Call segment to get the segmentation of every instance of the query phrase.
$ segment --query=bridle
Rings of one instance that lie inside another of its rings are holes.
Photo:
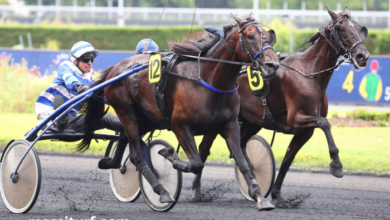
[[[304,74],[303,72],[295,68],[282,63],[280,64],[296,71],[300,74],[306,77],[310,77],[326,72],[336,69],[344,62],[348,63],[353,63],[360,69],[362,68],[356,62],[354,58],[351,53],[354,48],[359,44],[364,44],[361,37],[357,32],[355,28],[353,23],[357,24],[361,29],[361,34],[364,34],[365,38],[367,35],[367,27],[361,26],[356,22],[351,19],[348,15],[345,15],[340,17],[335,21],[331,24],[326,27],[330,30],[331,34],[331,38],[329,40],[325,32],[325,28],[321,28],[318,33],[323,37],[324,37],[333,50],[334,49],[338,57],[342,55],[342,58],[338,60],[335,66],[309,75]],[[339,36],[338,32],[336,29],[340,22],[346,20],[347,20],[349,25],[353,28],[354,35],[346,39],[342,40]],[[344,45],[344,42],[354,38],[357,37],[359,41],[355,42],[348,50]],[[333,43],[333,37],[339,45],[339,49],[336,48]]]
[[[326,39],[330,46],[334,49],[338,56],[342,56],[346,59],[350,60],[352,62],[359,68],[361,68],[356,62],[354,58],[351,53],[352,53],[352,51],[356,46],[360,44],[364,44],[364,43],[357,32],[354,23],[358,25],[361,29],[361,30],[366,31],[366,29],[364,26],[360,26],[357,22],[353,21],[348,15],[345,15],[340,17],[335,21],[331,24],[327,26],[328,30],[330,30],[331,34],[331,39],[329,40],[326,35],[325,32],[325,28],[321,28],[320,34]],[[336,30],[339,25],[340,22],[344,21],[348,21],[348,25],[353,29],[354,35],[344,40],[339,37],[339,34],[337,30]],[[344,42],[354,38],[358,38],[358,41],[356,42],[348,49],[344,46]],[[339,49],[336,48],[333,44],[333,37],[339,45]],[[343,55],[341,54],[344,53]]]
[[[244,49],[250,58],[252,63],[252,68],[257,69],[262,65],[264,64],[262,58],[262,56],[260,56],[260,65],[256,60],[256,59],[263,51],[267,49],[272,49],[273,51],[273,48],[270,41],[264,32],[261,25],[256,21],[246,23],[243,27],[240,28],[238,24],[235,25],[238,26],[238,30],[240,41],[242,56],[245,62],[245,58]],[[251,24],[254,24],[260,33],[261,37],[261,40],[260,45],[263,46],[267,41],[270,45],[263,47],[258,51],[256,53],[252,51],[246,42],[242,35],[243,30]],[[221,39],[223,42],[225,46],[229,51],[238,56],[237,52],[232,49],[226,44],[226,43],[222,36]]]
[[[260,56],[260,64],[257,62],[256,59],[263,51],[267,49],[272,49],[273,51],[273,48],[270,41],[267,37],[263,31],[262,27],[257,21],[253,21],[246,24],[238,30],[239,35],[240,39],[241,49],[242,47],[241,53],[242,51],[243,60],[245,60],[244,51],[244,47],[246,52],[250,58],[252,63],[252,68],[257,69],[262,65],[264,64],[262,58],[262,56]],[[254,24],[260,33],[261,37],[261,49],[255,53],[250,49],[242,35],[243,30],[251,24]],[[267,41],[270,45],[263,47],[262,47]],[[262,40],[265,38],[267,40]]]

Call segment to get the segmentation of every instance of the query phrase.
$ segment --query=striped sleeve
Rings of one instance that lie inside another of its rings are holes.
[[[77,92],[76,87],[77,84],[81,84],[81,83],[73,74],[73,70],[67,65],[62,65],[57,69],[58,75],[65,83],[66,88],[70,91]]]

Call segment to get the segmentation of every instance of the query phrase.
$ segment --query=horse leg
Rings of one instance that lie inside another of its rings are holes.
[[[99,169],[115,169],[120,168],[123,155],[126,148],[128,141],[125,132],[121,132],[120,135],[113,158],[107,157],[100,160],[98,164]]]
[[[344,177],[343,176],[343,171],[342,167],[343,167],[339,157],[339,151],[335,144],[333,137],[331,133],[331,126],[327,119],[320,117],[319,116],[318,123],[319,127],[322,129],[325,134],[328,143],[329,151],[330,156],[333,161],[330,164],[330,173],[334,176],[338,178]]]
[[[328,143],[329,153],[332,160],[330,164],[330,173],[334,176],[338,178],[344,177],[343,176],[343,171],[342,167],[343,167],[339,157],[339,151],[335,144],[333,137],[331,133],[331,126],[327,119],[323,117],[303,116],[302,115],[298,117],[297,118],[296,124],[294,128],[296,132],[293,133],[300,133],[300,131],[311,127],[313,128],[318,127],[324,132]]]
[[[240,141],[241,149],[246,160],[247,160],[248,164],[252,164],[251,163],[249,160],[246,150],[246,144],[247,142],[252,136],[257,134],[261,129],[261,127],[255,125],[245,120],[243,120],[240,130]],[[250,168],[251,168],[250,170],[253,176],[256,178],[255,174],[253,171],[253,169],[251,165]]]
[[[218,134],[214,133],[215,134],[209,134],[204,136],[199,146],[199,154],[202,161],[204,163],[206,162],[207,158],[210,154],[210,150],[212,146],[213,142]],[[201,188],[201,182],[202,170],[200,173],[196,174],[192,184],[193,194],[192,202],[198,202],[202,201]]]
[[[175,134],[179,142],[187,156],[189,160],[189,163],[181,160],[178,156],[175,150],[170,148],[161,149],[158,153],[173,163],[173,167],[178,170],[184,172],[191,172],[195,174],[199,174],[203,169],[204,165],[198,153],[196,145],[193,134],[188,130],[190,130],[187,126],[183,125],[181,126],[172,126],[172,130]]]
[[[286,200],[281,196],[281,187],[283,183],[285,177],[296,155],[301,148],[312,136],[315,129],[311,129],[304,133],[298,135],[294,135],[294,136],[288,148],[285,156],[280,167],[278,175],[271,193],[273,202],[276,207],[279,208],[290,208],[296,205],[294,204],[293,204]]]
[[[244,156],[240,147],[240,130],[237,119],[235,121],[228,124],[225,128],[225,130],[220,133],[221,135],[226,141],[228,147],[233,156],[240,171],[243,175],[248,185],[249,194],[257,203],[257,207],[260,212],[264,210],[268,211],[274,209],[274,207],[269,201],[264,198],[261,194],[260,188],[255,178],[252,174],[251,170]]]
[[[159,201],[162,203],[169,203],[175,201],[173,197],[169,193],[162,185],[150,169],[145,161],[144,155],[140,147],[140,141],[139,137],[138,126],[135,113],[134,113],[132,108],[120,109],[116,108],[116,111],[121,120],[129,142],[130,151],[130,155],[136,167],[136,170],[141,173],[150,184],[152,186],[153,190],[156,194],[160,195]]]

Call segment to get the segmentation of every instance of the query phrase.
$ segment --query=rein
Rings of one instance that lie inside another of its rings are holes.
[[[165,71],[169,74],[181,78],[201,83],[202,85],[211,90],[223,94],[229,94],[233,93],[237,91],[239,87],[238,82],[236,82],[236,88],[232,90],[226,91],[215,88],[205,82],[201,77],[200,60],[204,60],[209,61],[229,64],[242,66],[245,65],[252,65],[252,67],[256,69],[260,67],[260,64],[255,60],[264,50],[269,49],[274,49],[270,45],[263,47],[255,53],[252,51],[246,43],[242,35],[242,31],[247,27],[252,24],[254,24],[260,33],[261,37],[261,46],[266,42],[271,43],[267,37],[262,30],[260,24],[256,21],[246,23],[241,29],[238,26],[238,30],[242,52],[243,60],[245,60],[244,49],[245,49],[252,62],[253,63],[240,62],[224,60],[210,58],[204,57],[200,57],[201,52],[199,52],[198,56],[187,55],[181,54],[176,54],[176,55],[193,59],[197,59],[198,63],[199,78],[197,80],[192,78],[180,75],[170,71]],[[220,39],[223,41],[225,47],[232,53],[238,56],[237,52],[230,48],[227,44],[223,38]],[[261,63],[263,63],[260,55]],[[267,40],[263,41],[263,39],[264,38]]]
[[[360,26],[359,24],[352,20],[352,22],[348,17],[349,16],[343,16],[339,18],[333,23],[334,24],[328,26],[329,31],[330,29],[331,35],[331,40],[328,39],[325,32],[325,28],[321,28],[319,32],[318,33],[323,37],[324,37],[327,42],[331,47],[333,49],[334,49],[338,56],[341,56],[341,48],[345,53],[340,60],[338,60],[334,67],[329,68],[324,70],[307,75],[305,74],[301,71],[295,68],[282,63],[279,64],[287,67],[296,71],[300,74],[306,77],[311,77],[326,72],[336,69],[343,63],[349,63],[353,62],[354,64],[360,68],[358,64],[355,61],[351,53],[354,48],[360,43],[364,44],[364,43],[361,39],[357,33],[355,28],[353,24],[353,22]],[[346,20],[348,21],[353,30],[355,35],[344,40],[340,39],[340,38],[337,31],[336,32],[336,28],[340,22],[345,20]],[[356,37],[360,40],[359,41],[355,43],[348,49],[345,48],[343,43],[355,37]],[[333,44],[333,36],[339,45],[339,49],[337,51],[337,49]]]

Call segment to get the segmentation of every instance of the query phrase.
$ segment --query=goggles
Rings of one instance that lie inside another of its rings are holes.
[[[90,60],[92,64],[94,61],[94,57],[80,57],[79,60],[80,61],[84,63],[89,63]]]

